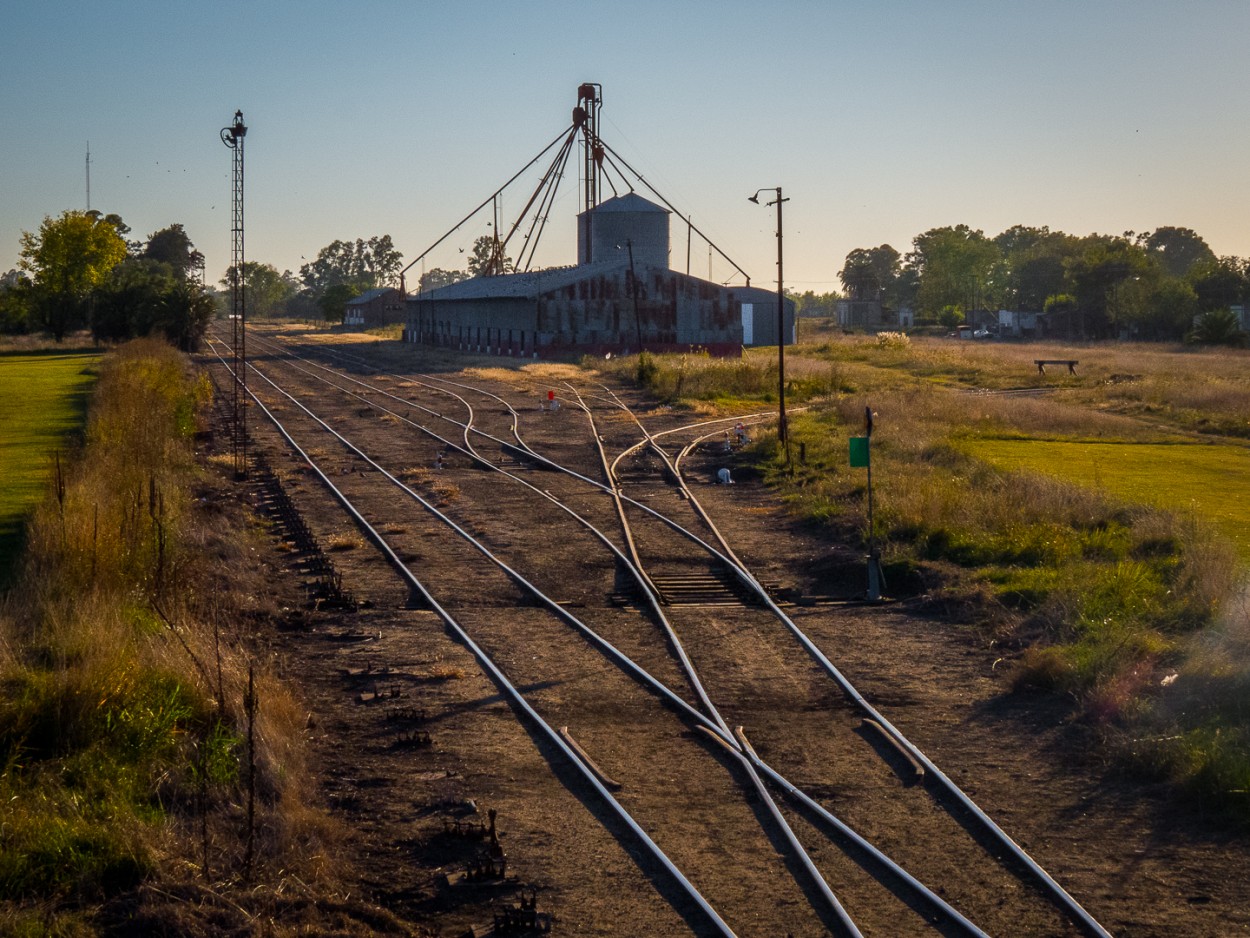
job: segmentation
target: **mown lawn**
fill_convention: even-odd
[[[1221,535],[1233,543],[1242,559],[1250,563],[1250,447],[1226,444],[1177,444],[1032,440],[984,439],[969,440],[963,445],[970,454],[1004,470],[1028,470],[1040,472],[1104,492],[1121,500],[1145,503],[1181,513],[1191,512],[1217,529]]]
[[[23,519],[44,492],[53,462],[53,454],[64,445],[66,436],[83,425],[87,399],[101,355],[95,350],[55,350],[35,351],[0,351],[0,584],[8,579],[20,542]]]

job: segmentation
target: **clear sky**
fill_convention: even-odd
[[[86,206],[85,154],[91,148],[91,208],[122,215],[138,239],[177,221],[206,255],[209,280],[215,283],[230,261],[230,154],[217,135],[241,108],[246,122],[246,257],[292,271],[333,240],[390,234],[407,263],[566,129],[582,81],[603,85],[602,137],[760,284],[775,279],[775,211],[746,201],[758,187],[784,187],[786,286],[831,291],[848,250],[888,243],[905,253],[916,233],[962,222],[992,235],[1018,223],[1079,234],[1148,231],[1165,224],[1194,228],[1218,254],[1250,257],[1250,3],[1245,0],[773,0],[702,0],[417,2],[50,0],[8,5],[0,24],[0,97],[5,124],[0,145],[0,273],[16,265],[21,230],[37,230],[44,216]],[[568,178],[537,257],[544,264],[573,263],[577,185]],[[462,267],[460,249],[487,230],[485,213],[430,258],[429,266]],[[686,227],[673,222],[673,267],[685,267]],[[504,195],[503,218],[518,214],[529,192],[517,187]],[[692,273],[708,275],[707,248],[695,243]]]

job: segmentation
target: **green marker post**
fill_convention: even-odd
[[[865,468],[867,473],[869,544],[868,567],[868,584],[867,597],[869,601],[879,601],[881,597],[881,585],[884,580],[880,566],[879,555],[875,541],[875,530],[873,512],[873,496],[870,441],[873,429],[873,413],[870,406],[865,408],[865,436],[849,438],[849,463],[852,468]]]

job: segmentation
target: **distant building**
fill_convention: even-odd
[[[862,329],[870,331],[882,329],[887,325],[884,307],[879,299],[858,300],[848,299],[839,299],[836,305],[837,324],[844,329]]]
[[[405,341],[489,354],[541,357],[574,353],[632,353],[642,347],[656,352],[701,349],[720,355],[740,354],[742,346],[777,344],[777,293],[753,287],[728,287],[669,270],[668,211],[634,193],[607,200],[578,218],[578,265],[571,267],[473,278],[408,298]],[[785,342],[794,343],[795,304],[787,298],[783,304]]]
[[[345,305],[344,324],[369,327],[402,322],[404,314],[404,296],[399,290],[392,288],[380,288],[367,291],[349,301]]]
[[[835,308],[837,323],[844,330],[863,330],[871,332],[887,329],[906,329],[915,327],[915,312],[911,307],[903,306],[896,310],[886,306],[878,299],[857,300],[844,298],[837,300]]]
[[[998,335],[1005,337],[1014,337],[1018,338],[1035,337],[1039,334],[1039,330],[1043,324],[1044,314],[1036,312],[1005,310],[999,309],[997,315]]]
[[[985,329],[990,331],[997,332],[999,327],[999,318],[993,310],[974,309],[968,311],[965,315],[965,322],[975,329]]]

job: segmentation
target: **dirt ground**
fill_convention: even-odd
[[[509,704],[466,646],[429,610],[412,607],[407,589],[273,431],[255,419],[255,439],[360,608],[315,610],[272,638],[285,676],[305,699],[320,803],[351,829],[341,858],[362,897],[394,914],[419,934],[483,934],[495,915],[531,893],[556,935],[704,935],[708,923],[531,721]],[[817,605],[789,607],[792,618],[880,710],[919,746],[1114,935],[1218,936],[1250,933],[1247,833],[1162,788],[1119,775],[1057,698],[1008,692],[996,653],[973,628],[922,612],[924,603],[911,600],[880,607]],[[690,729],[577,639],[555,635],[530,604],[438,534],[359,482],[361,503],[401,546],[401,556],[434,592],[472,584],[454,607],[544,713],[559,718],[621,788],[619,799],[663,836],[661,846],[698,868],[698,884],[740,935],[821,935],[836,927],[788,871],[773,834],[761,834],[759,802],[742,796],[744,781],[710,743],[690,757]],[[732,723],[745,723],[762,755],[994,935],[1076,934],[1052,907],[984,853],[955,812],[946,812],[926,785],[910,785],[853,717],[835,688],[807,661],[797,662],[787,639],[730,608],[676,613],[692,656],[709,666],[709,689]],[[524,506],[497,477],[451,460],[442,478],[456,488],[449,505],[459,519],[518,558],[574,608],[592,607],[599,626],[669,686],[683,685],[663,642],[640,633],[610,601],[612,568],[585,555],[572,537],[547,538],[545,509]],[[704,485],[696,492],[757,578],[810,596],[849,595],[859,574],[856,559],[793,523],[769,490],[743,471],[733,487]],[[866,935],[924,934],[926,918],[866,872],[853,853],[789,807],[785,813]],[[592,475],[585,429],[565,413],[560,420],[525,418],[521,429],[535,450],[578,455]],[[409,446],[409,465],[428,465],[433,448],[413,441],[396,444],[396,424],[370,417],[358,402],[337,405],[346,424],[372,447]],[[298,597],[309,576],[277,530],[270,538],[274,593]],[[502,379],[443,374],[482,385],[531,410],[544,380],[531,372]],[[468,882],[463,871],[490,846],[491,810],[506,875]],[[691,474],[709,479],[718,461],[706,452]],[[449,366],[411,354],[413,370]],[[348,458],[341,474],[363,480],[364,470]],[[658,508],[670,505],[661,488],[645,490]],[[687,419],[657,414],[654,429]],[[324,443],[326,460],[347,459]]]

